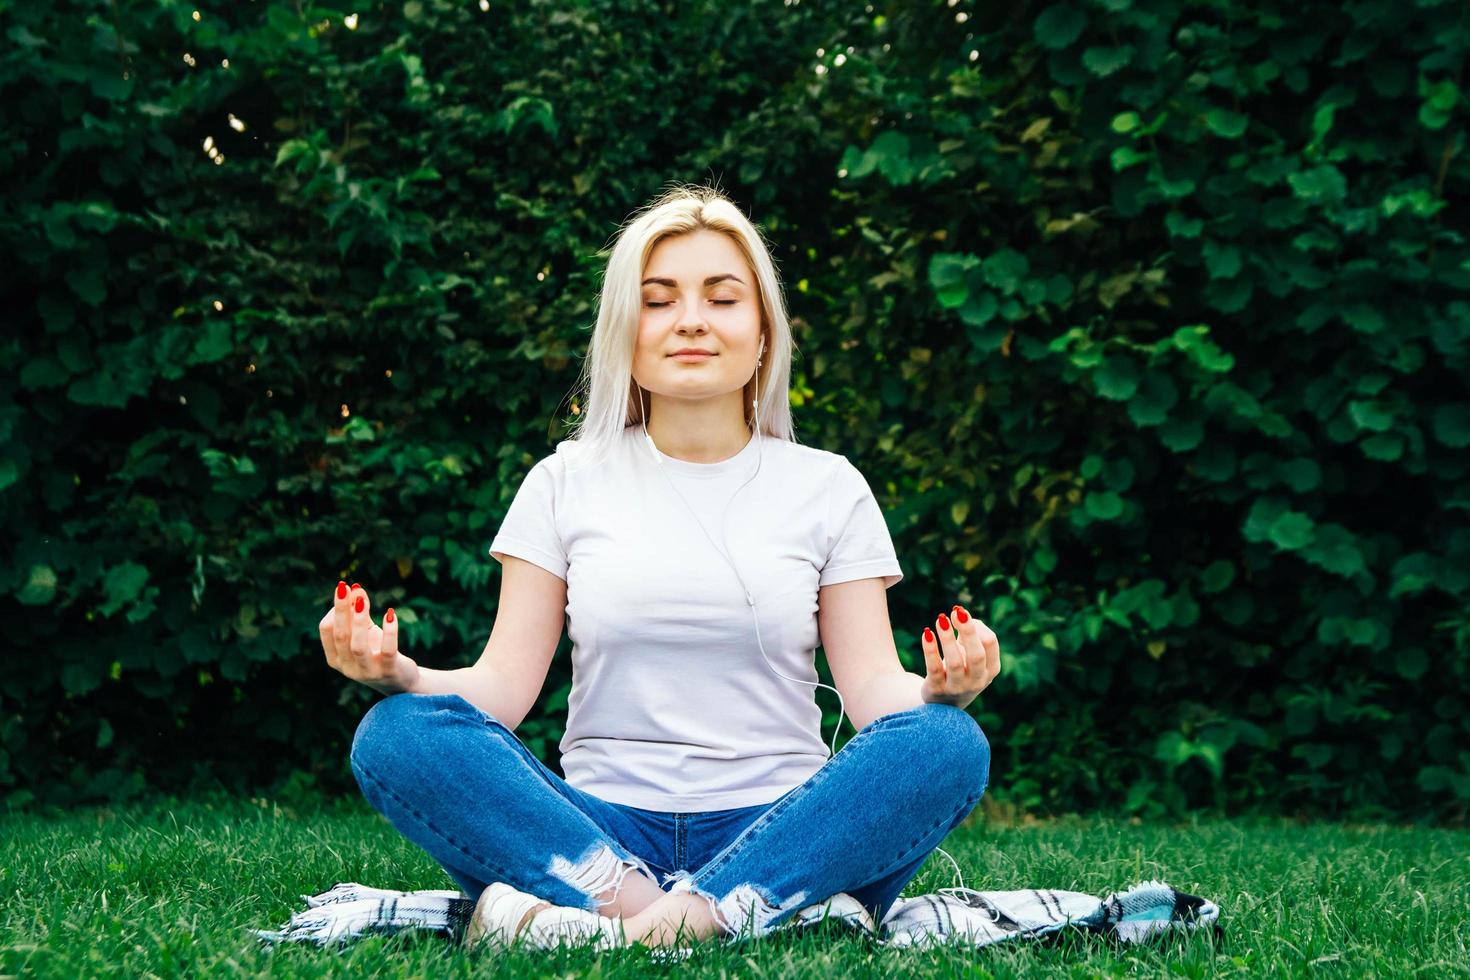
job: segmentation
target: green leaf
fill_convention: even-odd
[[[73,268],[65,274],[66,281],[76,295],[90,306],[99,306],[107,296],[107,287],[104,277],[105,267],[100,263],[89,263],[79,268]]]
[[[1114,172],[1120,172],[1138,163],[1153,159],[1153,154],[1128,145],[1115,148],[1110,155],[1111,166]]]
[[[1139,115],[1131,110],[1115,115],[1111,122],[1111,128],[1118,133],[1127,133],[1137,128],[1141,122]]]
[[[37,355],[28,360],[21,369],[19,376],[20,384],[23,389],[32,390],[55,387],[64,384],[72,375],[55,359],[46,355]]]
[[[1293,758],[1303,758],[1313,769],[1320,769],[1328,764],[1332,759],[1335,753],[1332,746],[1319,743],[1304,743],[1294,746],[1291,753]]]
[[[72,662],[63,665],[60,672],[61,687],[72,696],[79,696],[88,693],[101,685],[102,679],[89,665],[85,664]]]
[[[1416,782],[1419,787],[1429,793],[1441,793],[1451,788],[1455,782],[1455,774],[1449,767],[1440,765],[1429,765],[1420,770],[1416,776]]]
[[[101,608],[112,611],[129,602],[136,600],[150,577],[147,567],[130,560],[125,561],[111,569],[103,579],[103,590],[107,600]]]
[[[1212,279],[1204,289],[1204,300],[1213,308],[1223,313],[1236,313],[1243,309],[1249,302],[1254,292],[1254,285],[1250,278],[1244,276],[1228,279]]]
[[[1176,348],[1188,354],[1191,361],[1203,369],[1215,373],[1225,373],[1232,369],[1235,363],[1235,357],[1221,350],[1210,337],[1210,327],[1205,324],[1194,324],[1178,328],[1171,338]]]
[[[342,429],[345,436],[355,442],[376,442],[377,435],[372,425],[361,416],[354,415]]]
[[[1178,731],[1169,731],[1161,734],[1156,742],[1154,750],[1155,758],[1168,764],[1172,768],[1188,760],[1192,755],[1191,744]]]
[[[1168,177],[1161,168],[1156,165],[1150,169],[1150,178],[1163,196],[1170,199],[1187,197],[1195,191],[1196,183],[1191,177]]]
[[[1104,521],[1116,519],[1123,513],[1124,507],[1123,500],[1116,492],[1110,491],[1089,491],[1084,497],[1084,507],[1087,513],[1095,519]]]
[[[1126,355],[1114,354],[1106,357],[1093,376],[1099,396],[1113,400],[1122,401],[1132,398],[1138,388],[1141,373],[1134,359]]]
[[[1353,400],[1348,403],[1348,414],[1359,429],[1377,432],[1387,431],[1393,427],[1394,415],[1393,409],[1380,399],[1371,400]]]
[[[110,366],[105,366],[93,373],[76,378],[66,389],[67,397],[79,404],[102,407],[121,408],[128,402],[128,392],[119,382],[119,378]]]
[[[1431,417],[1431,428],[1435,438],[1445,445],[1453,448],[1460,449],[1470,446],[1470,403],[1462,402],[1439,406],[1434,410]]]
[[[1007,295],[1014,293],[1018,288],[1021,278],[1029,272],[1029,261],[1024,255],[1009,248],[1002,248],[986,259],[983,265],[983,276],[985,281]]]
[[[1427,672],[1429,665],[1429,657],[1423,648],[1411,645],[1396,648],[1394,652],[1394,664],[1400,675],[1409,680],[1418,680]]]
[[[985,289],[979,289],[971,292],[959,310],[960,319],[970,327],[983,327],[993,318],[997,310],[997,300],[993,293]]]
[[[1034,34],[1037,40],[1043,47],[1054,50],[1061,50],[1076,41],[1086,27],[1087,18],[1084,12],[1071,4],[1063,3],[1050,6],[1040,14],[1034,24]]]
[[[93,93],[99,98],[109,101],[123,101],[131,94],[134,84],[132,78],[123,78],[122,68],[116,59],[108,59],[104,66],[100,66],[91,74],[90,85]]]
[[[1091,47],[1085,50],[1082,56],[1083,65],[1096,76],[1105,77],[1113,74],[1127,66],[1133,57],[1135,50],[1131,43],[1115,47]]]
[[[1319,107],[1314,114],[1312,126],[1312,139],[1309,147],[1316,147],[1324,140],[1327,134],[1333,128],[1335,111],[1337,107],[1336,103],[1329,102]]]
[[[1242,262],[1240,249],[1232,243],[1225,243],[1212,240],[1208,240],[1203,244],[1202,253],[1211,278],[1227,279],[1232,278],[1240,271]]]
[[[930,260],[928,270],[928,279],[941,305],[947,308],[957,307],[964,302],[969,293],[968,271],[980,265],[980,259],[972,254],[962,253],[935,253]]]
[[[1218,593],[1229,587],[1234,580],[1236,575],[1235,569],[1232,563],[1223,559],[1216,559],[1201,572],[1201,582],[1205,593]]]
[[[1221,750],[1215,745],[1208,742],[1195,742],[1194,747],[1194,755],[1203,762],[1217,781],[1223,778],[1223,759]]]
[[[1205,120],[1207,127],[1218,136],[1228,139],[1235,139],[1241,136],[1246,130],[1249,120],[1248,116],[1228,109],[1220,108],[1215,108],[1206,113]]]
[[[1169,233],[1174,236],[1188,238],[1198,237],[1203,231],[1204,223],[1202,219],[1195,217],[1188,217],[1177,211],[1169,211],[1165,218],[1165,226]]]
[[[1204,423],[1199,417],[1186,417],[1182,418],[1170,418],[1159,425],[1157,435],[1160,441],[1173,452],[1181,453],[1193,450],[1203,441],[1204,431]]]
[[[1289,175],[1287,179],[1298,197],[1313,203],[1330,204],[1340,203],[1346,197],[1346,180],[1340,171],[1329,163],[1311,169]]]
[[[1276,473],[1294,492],[1303,493],[1316,489],[1321,485],[1322,477],[1321,467],[1316,460],[1308,457],[1299,457],[1294,459],[1281,461],[1276,466]]]
[[[1046,280],[1046,300],[1054,305],[1060,306],[1066,304],[1072,299],[1074,291],[1072,281],[1061,273],[1055,273]]]
[[[1314,527],[1312,543],[1300,549],[1301,557],[1333,574],[1348,578],[1364,573],[1368,568],[1357,537],[1348,529],[1337,523],[1325,522]]]
[[[18,601],[24,605],[43,605],[51,602],[56,593],[58,581],[55,570],[48,565],[37,564],[31,566],[24,585],[15,594]]]
[[[1341,315],[1344,321],[1356,331],[1365,334],[1379,334],[1387,328],[1387,322],[1381,313],[1375,308],[1364,303],[1354,303],[1344,308]]]
[[[212,319],[205,322],[202,333],[196,341],[193,348],[194,362],[204,364],[217,362],[230,355],[234,348],[231,326],[228,321],[221,319]]]
[[[1149,426],[1158,425],[1166,419],[1169,411],[1178,402],[1178,389],[1174,381],[1167,375],[1160,372],[1150,372],[1144,377],[1137,393],[1128,403],[1127,410],[1130,417],[1138,426]]]
[[[1383,462],[1391,462],[1401,458],[1405,447],[1405,442],[1403,437],[1397,433],[1385,433],[1365,438],[1360,444],[1360,448],[1366,457]]]
[[[1313,540],[1314,523],[1308,515],[1288,510],[1279,516],[1272,524],[1268,531],[1268,538],[1282,550],[1296,550],[1304,547]]]
[[[298,156],[310,153],[312,148],[309,142],[304,139],[297,138],[288,140],[282,143],[278,149],[273,166],[278,168],[283,163]]]
[[[1116,456],[1109,459],[1106,463],[1103,470],[1103,477],[1105,482],[1110,489],[1120,492],[1125,492],[1133,486],[1136,476],[1136,469],[1132,461],[1125,456]]]

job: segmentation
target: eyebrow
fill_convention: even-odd
[[[731,279],[744,285],[743,281],[733,274],[728,273],[706,277],[703,284],[709,286],[724,280]],[[651,277],[643,280],[642,285],[656,284],[675,288],[678,284],[673,279],[661,277]]]

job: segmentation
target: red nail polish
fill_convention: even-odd
[[[356,601],[355,610],[356,612],[360,613],[364,610],[365,601],[363,597],[359,596]]]
[[[361,587],[358,583],[354,583],[351,585],[351,589],[355,590]]]
[[[346,598],[349,590],[345,582],[339,581],[337,588],[336,595],[338,599]]]
[[[386,613],[385,618],[385,622],[391,623],[395,621],[395,616],[393,608],[390,606]]]
[[[948,617],[946,614],[941,613],[939,617],[939,624],[941,629],[947,631],[951,630],[952,627]]]
[[[932,644],[937,641],[934,633],[929,627],[925,627],[924,632],[924,641]]]
[[[957,615],[957,618],[959,623],[963,624],[969,621],[969,616],[963,608],[959,608]]]

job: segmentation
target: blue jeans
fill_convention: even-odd
[[[397,830],[432,856],[472,899],[497,880],[554,904],[594,910],[613,898],[598,899],[636,869],[666,892],[694,892],[707,900],[723,935],[746,939],[763,935],[801,909],[846,891],[880,921],[932,851],[976,806],[988,783],[990,748],[977,722],[958,706],[928,703],[885,715],[865,726],[807,780],[769,803],[734,809],[689,813],[646,810],[606,801],[570,785],[539,761],[509,728],[459,695],[398,693],[377,702],[364,714],[353,739],[349,764],[366,798]]]

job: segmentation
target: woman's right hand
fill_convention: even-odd
[[[349,678],[386,694],[412,691],[418,680],[419,668],[415,661],[399,652],[397,648],[398,623],[392,607],[388,609],[383,628],[372,622],[367,594],[359,584],[349,588],[345,582],[338,582],[333,606],[321,620],[319,630],[328,665]]]

